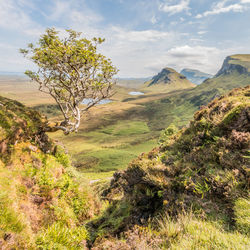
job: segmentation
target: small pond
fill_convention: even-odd
[[[104,100],[100,100],[97,104],[98,105],[107,104],[112,102],[112,100],[108,99],[102,99]],[[85,98],[84,100],[83,98],[82,104],[88,105],[89,104],[94,101],[93,100],[92,98]]]
[[[131,95],[144,95],[144,93],[142,92],[137,91],[133,91],[128,93]]]

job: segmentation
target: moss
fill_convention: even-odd
[[[246,108],[246,104],[242,104],[237,106],[231,110],[225,115],[223,120],[222,123],[226,125],[228,125],[232,122],[234,122],[232,121],[238,117],[236,116],[239,116],[243,109]]]
[[[249,98],[244,94],[249,91],[250,86],[240,89],[234,90],[227,95],[215,100],[195,114],[195,118],[188,127],[174,132],[169,129],[165,130],[160,147],[153,150],[147,154],[143,154],[133,161],[125,171],[116,175],[107,192],[114,193],[118,186],[123,194],[119,204],[126,202],[131,205],[129,216],[130,223],[138,223],[142,220],[146,226],[148,218],[156,216],[163,211],[167,212],[173,219],[181,210],[186,212],[193,208],[197,216],[204,217],[204,221],[199,218],[193,220],[191,224],[185,224],[183,231],[179,234],[181,238],[167,241],[165,247],[181,249],[186,243],[191,249],[202,248],[212,248],[221,249],[234,246],[231,236],[238,240],[242,239],[244,243],[236,242],[241,247],[247,245],[247,239],[238,232],[233,232],[235,221],[239,231],[244,234],[249,228],[248,213],[242,208],[248,205],[242,198],[247,196],[248,178],[246,169],[247,163],[246,151],[249,147],[249,123],[247,113],[250,106]],[[211,234],[207,234],[206,226],[212,230]],[[106,217],[102,222],[104,226],[109,219]],[[182,237],[186,237],[190,242],[185,241]],[[225,232],[225,228],[230,232]],[[215,227],[218,223],[219,228]],[[201,229],[199,234],[199,225]]]
[[[44,120],[37,112],[25,107],[17,102],[6,99],[0,97],[1,103],[3,103],[3,110],[0,110],[1,131],[2,131],[0,140],[7,141],[7,147],[1,156],[0,167],[0,246],[7,249],[34,249],[38,248],[45,249],[83,249],[85,245],[84,241],[88,239],[88,234],[84,226],[85,221],[95,215],[98,211],[100,206],[97,197],[94,197],[91,190],[79,177],[71,166],[69,158],[60,147],[56,147],[52,141],[48,139],[42,128]]]
[[[63,165],[63,166],[67,168],[68,167],[71,165],[71,161],[70,160],[69,155],[65,154],[65,152],[63,148],[59,146],[57,146],[57,150],[56,151],[55,156],[58,162]]]
[[[235,201],[234,211],[235,209],[235,217],[237,229],[241,232],[245,234],[250,234],[250,200],[246,198],[240,198]]]
[[[37,247],[43,249],[84,249],[86,246],[86,240],[88,239],[88,235],[87,231],[84,226],[73,228],[75,227],[70,228],[62,224],[58,223],[54,223],[54,224],[50,226],[45,230],[37,236],[36,243]]]

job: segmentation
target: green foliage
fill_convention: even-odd
[[[116,203],[116,207],[119,208],[118,204],[126,203],[131,206],[127,220],[132,224],[142,220],[144,226],[149,222],[148,218],[156,216],[165,211],[168,215],[160,224],[152,227],[157,231],[152,234],[152,238],[160,235],[159,248],[187,249],[230,249],[236,245],[238,249],[249,248],[249,239],[245,234],[249,232],[249,212],[247,208],[249,202],[247,199],[248,175],[246,170],[248,165],[248,160],[245,156],[249,148],[249,124],[248,120],[249,108],[249,86],[234,90],[227,95],[213,101],[206,107],[202,107],[195,115],[189,126],[178,131],[172,125],[164,131],[161,145],[147,154],[142,154],[130,164],[128,168],[121,173],[114,175],[114,179],[104,193],[109,200],[113,194],[119,193],[121,198]],[[192,210],[197,216],[179,218],[175,216],[181,211],[185,213]],[[100,222],[104,226],[109,218]],[[236,228],[232,227],[236,220]],[[231,121],[225,123],[225,119]]]
[[[237,118],[237,117],[246,106],[247,105],[243,104],[241,105],[240,105],[234,108],[228,112],[223,120],[223,123],[226,125],[231,124],[229,123],[233,122],[233,120]]]
[[[37,247],[43,249],[84,249],[86,246],[86,240],[88,239],[88,235],[87,231],[84,226],[72,228],[67,227],[67,226],[57,222],[50,226],[43,232],[37,237],[36,242]]]
[[[174,124],[170,124],[166,129],[162,131],[160,136],[159,139],[158,143],[160,144],[164,142],[166,143],[170,137],[176,133],[177,133],[178,130]]]
[[[210,188],[206,181],[206,180],[202,183],[204,184],[198,183],[197,182],[194,186],[194,192],[200,194],[202,199],[203,199],[205,194],[210,190]]]
[[[19,214],[12,208],[13,202],[8,199],[8,195],[6,192],[0,191],[0,238],[5,232],[9,232],[20,233],[25,227]]]
[[[57,149],[55,155],[55,156],[58,162],[64,166],[66,168],[70,166],[71,164],[69,157],[69,155],[65,154],[64,149],[62,147],[58,146],[57,145]]]
[[[240,198],[236,200],[234,208],[235,212],[235,217],[237,228],[240,232],[250,235],[250,200],[245,198]]]
[[[57,31],[53,28],[46,30],[45,34],[41,36],[37,44],[29,44],[27,49],[21,49],[20,52],[26,56],[39,67],[37,71],[27,71],[24,73],[39,84],[39,90],[51,95],[58,105],[65,120],[55,127],[62,130],[67,134],[73,131],[77,131],[80,124],[81,112],[86,111],[90,108],[95,105],[101,100],[111,96],[110,90],[113,83],[112,77],[117,73],[117,69],[112,64],[111,60],[106,58],[105,56],[97,52],[97,45],[103,43],[105,39],[97,38],[90,40],[81,37],[81,33],[71,30],[66,30],[68,36],[65,38],[60,38]],[[92,100],[86,107],[82,107],[82,102],[85,97]]]
[[[55,146],[53,142],[48,140],[42,129],[44,122],[41,116],[37,112],[25,107],[18,103],[1,97],[4,112],[0,112],[0,117],[3,122],[0,127],[2,139],[7,141],[7,148],[0,160],[0,244],[3,249],[82,249],[86,247],[85,243],[88,237],[88,234],[84,226],[85,221],[96,214],[100,206],[97,197],[94,197],[89,187],[71,166],[69,158],[61,147]],[[42,152],[49,146],[47,153]]]

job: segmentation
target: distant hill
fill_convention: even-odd
[[[248,74],[250,77],[250,54],[237,54],[239,55],[235,55],[229,56],[225,59],[221,69],[219,71],[215,76],[216,77],[229,75],[233,73],[246,74]]]
[[[146,81],[150,80],[151,78],[152,77],[149,77],[145,78],[118,78],[116,79],[118,87],[119,86],[120,86],[128,88],[137,88],[141,87],[144,83]]]
[[[162,69],[160,73],[159,73],[155,76],[149,81],[145,82],[144,86],[142,87],[145,89],[149,89],[153,91],[166,92],[174,91],[175,90],[186,89],[194,87],[195,85],[190,82],[186,77],[180,74],[173,69],[171,68],[165,68],[163,69]]]
[[[203,83],[195,87],[184,91],[180,90],[175,93],[171,93],[169,96],[157,101],[154,101],[146,104],[144,114],[147,114],[149,119],[149,127],[155,130],[161,130],[173,123],[178,126],[183,126],[187,125],[192,116],[192,114],[205,104],[206,106],[209,102],[230,90],[234,88],[243,87],[250,85],[250,55],[234,55],[226,58],[221,68],[213,78],[205,80]]]
[[[0,71],[0,76],[24,76],[26,75],[22,72],[14,72],[4,71]]]
[[[180,73],[180,74],[184,75],[187,79],[193,83],[198,85],[202,83],[205,80],[209,78],[212,78],[213,76],[209,74],[199,71],[200,70],[189,69],[185,68],[187,69],[183,69]]]

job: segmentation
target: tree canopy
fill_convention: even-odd
[[[27,49],[20,49],[21,53],[37,65],[37,71],[31,71],[29,70],[24,73],[31,79],[39,84],[39,90],[49,94],[54,98],[60,109],[63,115],[64,120],[54,126],[55,130],[59,129],[63,130],[65,134],[75,131],[79,128],[81,115],[103,99],[108,98],[112,95],[111,88],[114,83],[113,76],[118,72],[117,68],[113,66],[111,60],[106,58],[105,56],[97,52],[97,46],[105,41],[104,39],[95,37],[90,40],[81,37],[81,33],[71,30],[66,30],[67,36],[63,38],[59,37],[59,32],[52,28],[48,28],[36,44],[29,43]],[[87,105],[81,104],[86,97],[89,101]]]

